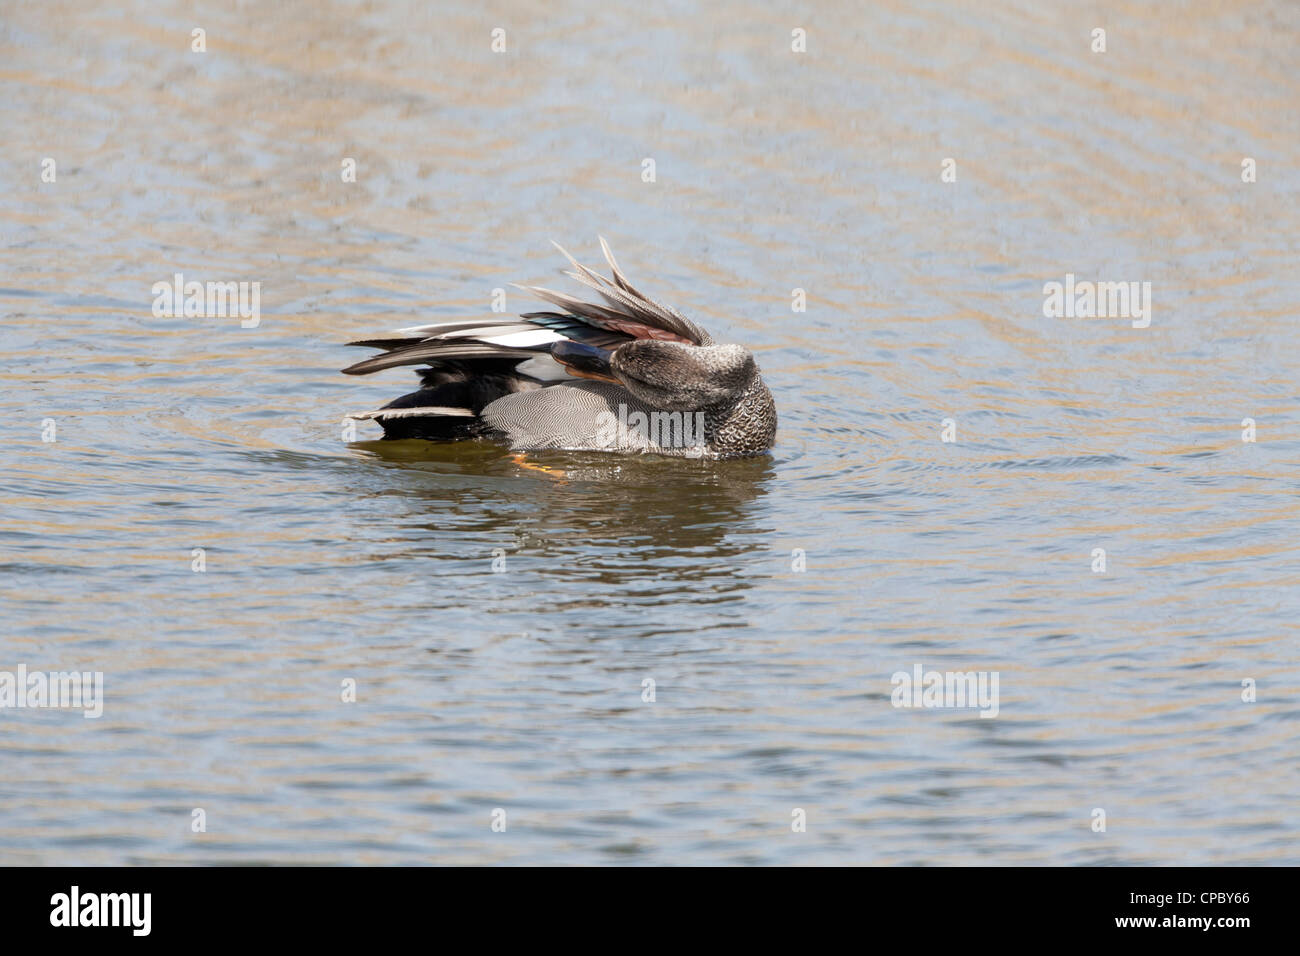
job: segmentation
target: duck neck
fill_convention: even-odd
[[[775,439],[777,420],[774,400],[759,375],[755,375],[753,380],[734,403],[709,414],[709,418],[714,425],[709,443],[710,449],[721,457],[737,457],[760,454],[770,449]]]

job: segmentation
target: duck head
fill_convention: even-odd
[[[672,411],[698,410],[733,404],[750,389],[759,373],[752,353],[738,345],[696,345],[673,341],[640,339],[621,346],[612,353],[610,367],[614,374],[634,396],[652,406]]]
[[[751,389],[759,373],[752,353],[738,345],[696,345],[682,342],[639,338],[612,351],[574,343],[559,343],[552,354],[578,376],[620,384],[641,401],[653,407],[674,411],[702,410],[734,403]]]

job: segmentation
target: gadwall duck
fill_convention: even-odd
[[[561,449],[711,458],[749,457],[767,452],[774,443],[777,417],[772,396],[763,382],[752,354],[740,345],[716,345],[709,334],[675,310],[651,300],[628,283],[602,237],[600,242],[613,279],[584,267],[561,249],[576,271],[566,273],[600,295],[601,305],[542,288],[517,286],[558,307],[559,311],[525,313],[517,320],[497,318],[461,319],[397,330],[404,337],[357,341],[350,345],[378,348],[383,352],[341,370],[348,374],[366,374],[395,366],[420,364],[421,387],[378,410],[350,416],[380,422],[386,439],[452,440],[477,437],[504,438],[514,450]]]

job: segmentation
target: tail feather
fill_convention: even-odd
[[[421,438],[431,440],[451,440],[472,437],[477,434],[480,413],[491,402],[509,393],[538,387],[538,383],[515,372],[519,359],[498,359],[471,361],[450,361],[424,371],[422,388],[398,398],[377,410],[352,414],[350,418],[375,420],[383,427],[385,439]]]

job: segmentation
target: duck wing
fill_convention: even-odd
[[[557,243],[552,243],[570,262],[575,271],[564,273],[597,293],[605,301],[603,305],[583,301],[567,294],[532,286],[517,286],[600,328],[622,332],[633,338],[652,338],[681,341],[697,345],[710,344],[711,340],[705,331],[673,308],[660,304],[633,287],[619,268],[605,239],[598,237],[613,278],[608,278],[581,264]]]
[[[405,365],[437,365],[444,362],[480,359],[514,359],[521,361],[547,353],[554,344],[565,341],[611,349],[631,340],[631,336],[597,327],[574,316],[555,313],[528,313],[516,320],[496,318],[471,320],[456,320],[397,330],[401,338],[360,340],[348,345],[382,349],[381,353],[342,369],[345,374],[359,375]]]
[[[381,353],[341,370],[347,374],[367,374],[391,367],[488,358],[516,358],[522,361],[549,350],[557,343],[567,341],[609,350],[639,337],[708,344],[711,340],[705,331],[672,308],[660,304],[637,290],[620,270],[604,237],[600,242],[612,275],[611,279],[581,264],[556,243],[556,248],[569,260],[575,271],[565,273],[596,292],[603,302],[587,302],[574,296],[541,287],[518,286],[564,311],[527,313],[512,321],[494,318],[457,319],[396,330],[401,338],[360,340],[349,345],[381,349]]]

